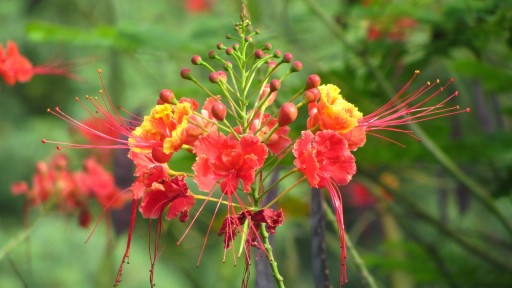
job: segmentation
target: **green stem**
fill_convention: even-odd
[[[369,173],[360,168],[359,173],[364,175],[372,182],[377,185],[382,187],[393,195],[393,199],[403,207],[407,207],[409,209],[409,213],[407,213],[407,217],[415,215],[420,219],[430,224],[446,236],[452,239],[461,246],[481,259],[508,271],[512,271],[512,263],[503,259],[504,258],[498,256],[488,249],[478,245],[466,237],[465,237],[427,212],[406,194],[401,193],[379,181]],[[399,211],[395,203],[390,203],[390,211],[394,213],[396,217],[404,217],[404,215],[400,215]],[[381,197],[381,196],[374,194],[374,196]]]
[[[273,255],[272,248],[269,241],[269,235],[267,231],[266,230],[266,226],[267,225],[263,224],[260,230],[260,234],[262,237],[263,244],[265,249],[267,253],[269,262],[273,277],[274,277],[277,287],[281,288],[285,288],[283,279],[284,280],[280,273],[278,268],[278,264],[275,260]]]
[[[21,231],[7,243],[0,249],[0,261],[8,254],[14,249],[22,242],[30,236],[34,228],[39,221],[40,220],[36,220],[33,224],[22,231]]]

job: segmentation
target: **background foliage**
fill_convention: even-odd
[[[424,145],[402,135],[390,135],[407,148],[374,137],[355,154],[359,171],[354,184],[344,188],[346,228],[368,268],[381,287],[507,287],[512,285],[512,234],[511,227],[512,163],[512,137],[511,132],[512,94],[512,5],[510,1],[446,0],[384,1],[318,0],[248,1],[254,25],[263,32],[256,41],[269,42],[283,51],[291,51],[306,67],[285,89],[297,89],[308,74],[316,73],[322,76],[323,83],[334,83],[340,86],[345,97],[367,113],[386,103],[391,91],[398,91],[417,68],[423,72],[413,84],[416,88],[426,81],[455,79],[448,92],[459,91],[458,103],[473,112],[420,124],[426,135]],[[60,214],[32,211],[30,221],[37,221],[27,240],[10,250],[5,249],[23,230],[23,199],[9,194],[12,181],[31,178],[36,161],[48,159],[55,150],[40,144],[40,138],[69,139],[68,126],[46,112],[46,108],[59,106],[77,119],[86,115],[73,100],[75,96],[96,95],[101,88],[96,72],[99,67],[104,71],[107,88],[115,101],[130,110],[143,114],[149,111],[161,89],[170,88],[178,95],[203,97],[200,90],[179,77],[180,69],[191,65],[188,59],[196,53],[204,57],[232,29],[232,21],[238,19],[240,2],[233,0],[211,0],[211,9],[199,13],[186,8],[185,1],[137,1],[3,0],[0,4],[0,43],[13,39],[33,63],[42,63],[54,57],[75,61],[74,73],[80,77],[78,81],[52,76],[36,76],[31,82],[11,87],[0,84],[0,163],[4,170],[0,175],[0,287],[107,287],[111,285],[124,248],[125,234],[118,236],[101,225],[87,245],[82,244],[91,231],[77,227],[74,218],[64,219]],[[243,267],[222,263],[222,240],[212,236],[200,267],[194,268],[208,219],[196,226],[182,248],[173,247],[185,227],[171,225],[161,241],[167,245],[156,269],[156,283],[161,287],[238,287]],[[308,188],[304,186],[303,193],[291,194],[283,204],[287,220],[279,229],[274,242],[277,257],[288,287],[312,287]],[[125,269],[122,287],[139,287],[147,285],[147,230],[139,220],[130,264]],[[328,226],[328,243],[332,282],[335,287],[339,252],[335,230]],[[350,256],[348,287],[361,287],[364,282]],[[375,201],[359,202],[361,187],[374,195]],[[73,153],[73,165],[78,168],[84,153]],[[114,167],[131,173],[127,167]]]

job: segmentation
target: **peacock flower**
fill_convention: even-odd
[[[60,66],[60,63],[46,64],[38,66],[34,66],[27,58],[20,53],[16,43],[8,40],[6,50],[1,43],[0,46],[0,76],[3,78],[7,85],[12,86],[18,82],[22,83],[30,81],[34,75],[39,74],[41,75],[46,74],[51,74],[69,77],[73,77],[68,70]]]
[[[313,102],[309,104],[310,118],[308,121],[308,128],[313,129],[317,124],[320,130],[331,130],[339,132],[337,133],[343,134],[351,130],[358,125],[358,119],[362,118],[362,113],[352,104],[345,100],[340,93],[340,89],[336,86],[331,84],[323,85],[317,87],[320,92],[320,98],[318,103]]]
[[[194,181],[198,184],[198,188],[203,191],[210,191],[219,180],[222,193],[229,195],[235,193],[241,182],[243,192],[249,192],[252,184],[255,180],[255,174],[257,169],[261,168],[268,154],[266,146],[260,142],[260,139],[254,135],[243,135],[240,140],[234,139],[217,132],[213,132],[205,135],[198,139],[194,145],[194,149],[197,159],[192,168],[195,173],[194,177]]]
[[[302,172],[306,177],[311,187],[320,188],[325,188],[329,191],[333,207],[335,211],[340,236],[341,254],[341,274],[340,281],[342,284],[346,282],[346,265],[345,261],[346,255],[345,236],[343,216],[342,198],[338,185],[346,185],[352,178],[356,171],[355,157],[350,152],[347,141],[340,135],[337,132],[330,130],[320,131],[315,134],[309,131],[303,131],[301,137],[296,142],[293,149],[293,153],[296,158],[294,163],[298,170]]]
[[[193,113],[190,104],[186,103],[156,105],[152,110],[148,116],[145,116],[143,122],[133,131],[131,136],[128,141],[131,150],[140,153],[151,153],[155,156],[162,152],[170,157],[162,162],[167,162],[174,153],[180,149],[184,143],[186,134],[185,132],[187,127],[189,116]],[[157,157],[153,158],[158,161]]]

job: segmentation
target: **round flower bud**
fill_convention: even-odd
[[[308,77],[306,83],[306,89],[316,88],[317,87],[321,84],[321,80],[320,76],[316,75],[317,74],[313,74],[309,76]]]
[[[160,99],[163,103],[172,104],[174,99],[174,95],[172,91],[168,89],[164,89],[160,91],[159,96],[159,101]]]
[[[212,51],[209,51],[208,56],[210,59],[215,59],[216,57],[216,52],[214,50],[210,50]]]
[[[293,59],[293,55],[291,53],[287,52],[286,52],[283,57],[283,62],[286,63],[291,63]]]
[[[254,54],[257,60],[258,59],[262,59],[265,55],[266,54],[262,51],[264,50],[259,49],[255,51]]]
[[[221,50],[225,48],[224,44],[219,42],[216,46],[218,50]]]
[[[304,93],[304,97],[308,103],[317,101],[318,100],[320,96],[320,92],[318,88],[313,88],[306,90]]]
[[[253,42],[253,39],[249,36],[245,36],[244,39],[245,42],[249,43]]]
[[[275,50],[273,56],[276,58],[280,58],[282,56],[282,52],[279,50]]]
[[[290,102],[286,102],[281,106],[278,118],[278,122],[279,126],[284,126],[289,124],[293,122],[297,118],[298,112],[296,105]]]
[[[180,73],[180,76],[184,79],[188,80],[192,79],[191,70],[188,68],[183,68]]]
[[[228,55],[232,55],[234,51],[235,50],[231,47],[227,47],[229,48],[226,48],[226,54]]]
[[[265,43],[265,45],[263,49],[264,50],[268,50],[272,49],[272,44],[270,43]]]
[[[197,65],[201,64],[202,60],[200,56],[198,55],[194,55],[191,59],[191,61],[193,65]]]
[[[218,83],[220,78],[220,74],[219,76],[218,72],[211,72],[209,75],[209,81],[212,83]]]
[[[302,62],[298,61],[294,61],[292,64],[291,68],[290,69],[291,72],[298,72],[302,70],[303,69],[303,65]]]
[[[281,81],[278,79],[274,79],[270,81],[270,91],[271,93],[280,89],[281,85]]]
[[[238,50],[240,46],[238,43],[234,43],[233,46],[232,46],[235,51],[239,51]]]
[[[223,66],[224,70],[227,71],[231,70],[232,68],[232,62],[228,61],[227,60]]]
[[[219,121],[223,121],[225,119],[226,113],[227,112],[226,107],[221,101],[214,103],[211,108],[211,112],[213,117],[217,120]]]

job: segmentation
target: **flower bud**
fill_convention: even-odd
[[[276,58],[280,58],[282,56],[282,52],[279,50],[275,50],[273,56]]]
[[[219,121],[223,121],[225,119],[226,113],[226,107],[221,101],[214,103],[211,108],[211,112],[213,117],[217,120]]]
[[[270,43],[265,43],[265,45],[263,49],[264,50],[271,50],[272,48],[272,44]]]
[[[312,102],[316,102],[319,98],[320,96],[320,92],[318,88],[312,88],[310,89],[305,91],[304,93],[304,97],[308,103]]]
[[[245,36],[244,39],[245,42],[249,43],[253,42],[253,39],[249,36]]]
[[[279,126],[284,126],[289,124],[293,122],[297,118],[298,112],[296,105],[290,102],[286,102],[281,106],[278,118],[278,122]]]
[[[234,50],[232,47],[228,47],[227,49],[226,47],[226,54],[229,56],[233,54]]]
[[[306,89],[309,89],[318,87],[321,83],[321,79],[318,75],[314,74],[308,76],[306,83]]]
[[[228,61],[227,60],[223,66],[223,69],[226,71],[228,71],[232,69],[232,62]]]
[[[216,46],[218,50],[221,50],[225,48],[224,44],[219,42]]]
[[[183,79],[190,80],[192,79],[191,70],[188,68],[183,68],[180,73],[180,75]]]
[[[264,50],[259,49],[255,51],[254,54],[257,60],[258,59],[262,59],[265,55],[266,54],[262,51]]]
[[[270,81],[270,91],[271,93],[280,89],[281,85],[281,81],[278,79],[274,79]]]
[[[292,64],[291,68],[290,69],[291,72],[298,72],[302,70],[303,69],[303,65],[302,62],[298,61],[294,61]]]
[[[208,56],[210,59],[215,59],[216,57],[216,52],[214,50],[210,50],[212,51],[209,51]]]
[[[220,78],[220,74],[219,76],[218,72],[211,72],[209,75],[209,81],[212,83],[218,83]]]
[[[192,64],[194,65],[198,65],[202,63],[202,58],[198,55],[194,55],[191,59]]]
[[[159,101],[160,99],[163,103],[172,104],[174,99],[174,95],[172,91],[168,89],[164,89],[160,91],[159,96]]]
[[[291,63],[293,59],[293,55],[291,53],[287,52],[286,52],[283,57],[283,62],[286,63]]]
[[[234,43],[233,46],[232,46],[235,51],[238,51],[240,46],[238,43]]]

